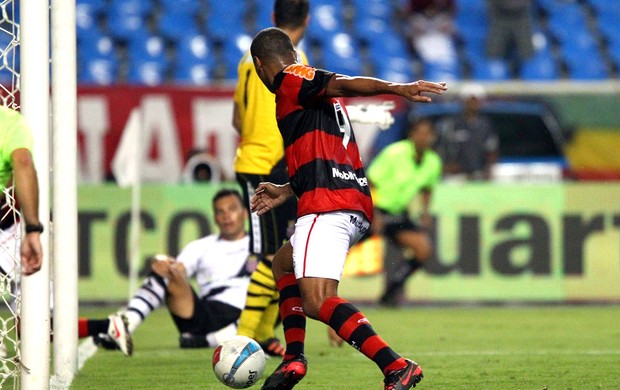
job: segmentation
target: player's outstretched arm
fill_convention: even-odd
[[[372,96],[382,94],[388,94],[402,96],[413,102],[430,102],[431,98],[421,93],[428,93],[440,95],[447,90],[446,83],[442,82],[438,83],[421,80],[409,83],[395,83],[375,78],[358,76],[359,77],[353,77],[336,74],[330,81],[326,90],[326,95],[332,97],[341,97]]]
[[[287,184],[279,185],[267,182],[260,183],[250,201],[250,208],[251,212],[255,212],[259,215],[262,215],[274,208],[285,202],[289,197],[294,195],[289,182]]]

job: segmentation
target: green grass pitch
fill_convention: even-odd
[[[611,306],[543,306],[529,307],[513,306],[491,307],[413,307],[401,309],[382,309],[360,306],[374,327],[397,352],[420,363],[424,370],[425,377],[417,389],[530,389],[535,390],[620,389],[620,307]],[[226,389],[216,379],[211,368],[212,349],[182,350],[178,348],[177,333],[167,312],[161,309],[151,315],[134,336],[135,350],[133,358],[124,357],[117,351],[98,350],[85,364],[74,380],[71,389],[81,390],[94,389]],[[382,375],[373,363],[348,345],[335,349],[328,345],[325,325],[308,319],[306,353],[309,360],[309,373],[295,389],[349,390],[354,389],[382,389]],[[106,316],[110,310],[81,309],[80,316]],[[265,378],[280,362],[269,358],[263,379],[253,388],[258,389]]]

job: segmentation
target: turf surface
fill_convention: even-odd
[[[521,307],[507,306],[503,307],[416,307],[393,310],[361,307],[377,331],[398,352],[417,361],[424,369],[425,379],[416,387],[422,389],[550,389],[620,389],[620,309],[616,306],[553,306]],[[178,348],[177,333],[166,311],[161,309],[151,315],[135,334],[135,352],[133,357],[127,358],[117,351],[98,350],[86,363],[73,382],[71,389],[225,389],[214,376],[211,367],[212,349],[182,350]],[[382,375],[373,363],[349,346],[334,349],[328,345],[325,325],[309,319],[306,350],[309,361],[309,373],[295,389],[382,389]],[[105,316],[110,310],[82,308],[80,316]],[[272,359],[267,361],[266,376],[276,367],[279,361]]]

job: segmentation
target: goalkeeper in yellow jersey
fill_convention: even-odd
[[[283,142],[276,123],[274,95],[265,87],[257,75],[249,51],[241,60],[238,67],[238,80],[234,96],[233,126],[240,135],[240,143],[236,153],[234,164],[237,180],[242,190],[246,207],[249,211],[249,201],[259,183],[266,181],[282,184],[288,182]],[[249,226],[250,238],[250,254],[257,262],[257,267],[251,277],[246,300],[246,304],[239,321],[238,334],[250,337],[258,341],[267,354],[281,356],[285,352],[273,333],[279,316],[278,305],[279,296],[271,270],[271,261],[275,253],[288,239],[292,232],[296,216],[296,200],[290,199],[288,203],[260,217],[255,214],[251,214]],[[286,31],[295,45],[299,44],[305,32],[309,19],[309,0],[275,0],[272,17],[275,25]],[[301,62],[307,63],[305,55],[299,51]]]

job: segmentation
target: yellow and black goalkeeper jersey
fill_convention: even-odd
[[[250,53],[248,51],[241,60],[238,66],[238,79],[233,100],[238,106],[241,119],[241,140],[236,152],[234,163],[235,172],[254,174],[269,174],[274,165],[284,157],[284,150],[282,138],[278,129],[275,114],[275,96],[264,85],[256,73]],[[305,54],[298,50],[301,62],[306,64],[307,60]]]

